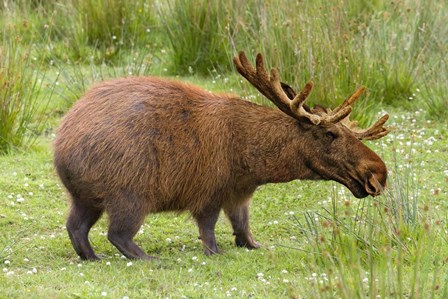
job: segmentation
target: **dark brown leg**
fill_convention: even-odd
[[[220,208],[210,207],[198,214],[193,215],[197,222],[198,228],[199,228],[200,238],[203,244],[204,252],[207,256],[214,254],[219,253],[219,249],[218,249],[215,237],[215,231],[214,233],[216,223],[219,216]]]
[[[92,248],[88,239],[88,234],[91,228],[101,216],[103,212],[103,209],[93,207],[81,204],[79,200],[75,201],[72,204],[71,210],[67,221],[66,226],[71,242],[75,250],[82,260],[97,260],[99,259],[94,252]]]
[[[133,196],[128,195],[127,198],[120,199],[116,201],[110,212],[108,211],[110,223],[109,222],[108,238],[111,243],[125,256],[130,259],[145,259],[147,260],[155,258],[146,254],[139,246],[134,243],[133,238],[135,236],[144,220],[145,214],[141,206],[136,205],[132,207],[132,203],[138,203],[142,200],[138,198],[129,198]]]
[[[255,241],[251,233],[249,226],[249,201],[242,205],[235,207],[230,207],[225,209],[225,212],[231,222],[233,229],[235,237],[235,242],[237,246],[241,247],[245,247],[251,249],[255,249],[260,247],[260,244]]]

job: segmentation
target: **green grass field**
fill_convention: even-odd
[[[27,1],[3,1],[0,11],[0,118],[0,298],[394,298],[448,298],[448,69],[447,65],[448,39],[447,27],[448,5],[443,1],[317,1],[308,3],[289,1],[283,6],[274,1],[211,1],[199,0],[147,1],[101,0]],[[196,225],[189,215],[172,213],[149,215],[135,240],[147,253],[160,257],[159,261],[145,262],[125,259],[107,239],[107,217],[103,217],[90,233],[90,241],[102,260],[98,262],[81,262],[71,245],[64,225],[68,208],[67,196],[56,176],[52,161],[52,139],[61,117],[92,83],[107,78],[134,75],[173,76],[212,91],[226,91],[263,104],[270,104],[236,75],[230,60],[240,49],[252,56],[259,51],[263,52],[269,65],[279,67],[282,78],[298,88],[311,78],[317,85],[310,102],[333,106],[361,85],[367,86],[368,93],[358,104],[354,115],[365,125],[386,111],[391,117],[387,124],[395,129],[383,139],[366,143],[383,158],[389,170],[388,189],[378,198],[355,199],[345,187],[333,182],[296,181],[286,184],[271,184],[258,188],[251,205],[251,228],[256,239],[263,246],[253,251],[235,247],[230,224],[222,214],[216,228],[217,240],[224,253],[210,257],[203,255]]]

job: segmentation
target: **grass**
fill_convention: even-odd
[[[447,28],[445,24],[448,8],[444,1],[285,1],[281,7],[274,1],[142,1],[113,1],[65,0],[61,1],[4,1],[0,4],[1,46],[0,57],[3,100],[1,110],[1,138],[17,131],[17,139],[0,159],[0,298],[222,298],[226,297],[279,298],[386,298],[448,298],[447,243],[448,178],[447,81]],[[135,240],[146,252],[161,257],[157,262],[130,261],[123,258],[106,238],[107,219],[102,219],[91,231],[91,240],[96,251],[103,259],[98,262],[83,262],[76,256],[65,230],[67,207],[66,195],[54,173],[51,146],[54,130],[61,117],[92,83],[112,77],[139,75],[170,76],[202,86],[208,90],[230,92],[259,103],[270,104],[234,72],[230,57],[244,49],[252,59],[256,52],[263,52],[268,66],[278,66],[283,80],[298,89],[311,78],[317,83],[310,102],[333,106],[362,84],[369,90],[357,106],[355,116],[364,124],[377,117],[380,111],[387,110],[391,116],[389,123],[396,129],[380,141],[367,143],[385,160],[390,173],[387,192],[379,198],[355,199],[344,187],[332,182],[297,182],[263,186],[255,194],[251,210],[251,225],[254,235],[263,247],[255,252],[234,247],[229,223],[222,215],[217,226],[217,240],[225,254],[207,258],[202,253],[196,226],[188,214],[150,214]],[[3,115],[13,110],[17,121]],[[31,147],[27,139],[36,141]]]

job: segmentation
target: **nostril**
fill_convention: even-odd
[[[383,187],[373,175],[366,180],[365,184],[365,188],[366,192],[373,196],[377,196],[378,195],[382,192],[383,188]]]

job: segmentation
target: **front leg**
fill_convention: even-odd
[[[241,205],[232,207],[226,207],[224,210],[230,221],[232,225],[235,237],[235,242],[238,247],[245,247],[251,249],[255,249],[260,247],[259,243],[255,241],[250,230],[249,225],[249,200]]]
[[[205,209],[199,213],[193,214],[193,216],[196,220],[199,230],[200,238],[203,244],[204,252],[207,256],[214,254],[219,253],[219,249],[218,249],[215,236],[215,231],[214,233],[216,223],[219,216],[220,207],[216,208],[217,207],[211,207],[206,209]]]

